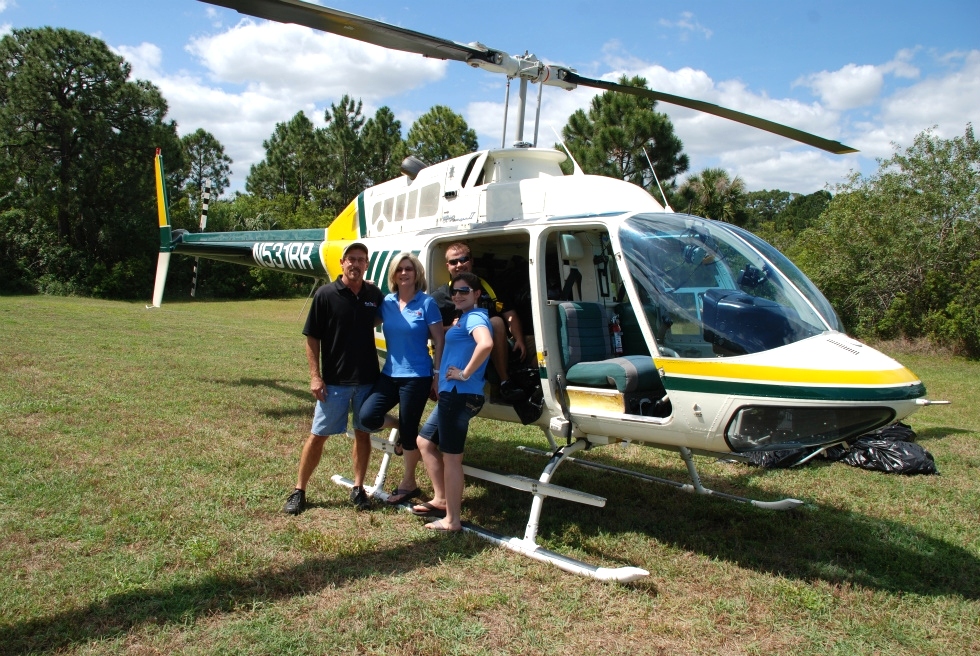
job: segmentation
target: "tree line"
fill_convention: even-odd
[[[130,79],[130,65],[100,40],[76,31],[47,28],[15,30],[0,40],[0,293],[74,294],[140,300],[150,294],[158,245],[151,157],[157,147],[164,153],[173,226],[197,231],[203,180],[213,184],[207,229],[216,231],[323,227],[365,187],[396,177],[403,157],[412,155],[429,164],[477,150],[476,134],[459,114],[439,104],[417,119],[402,138],[402,125],[387,106],[366,117],[360,101],[345,95],[325,111],[321,128],[302,112],[281,123],[263,143],[265,157],[248,171],[244,192],[225,196],[233,163],[218,140],[202,128],[179,137],[162,94],[149,82]],[[800,266],[828,296],[850,333],[863,338],[924,337],[980,357],[980,236],[977,231],[980,202],[980,149],[968,124],[962,137],[942,140],[929,130],[917,136],[912,145],[879,162],[878,171],[867,178],[856,173],[833,189],[803,195],[780,190],[746,191],[744,181],[722,169],[708,168],[677,182],[690,163],[668,117],[649,99],[609,92],[595,96],[589,107],[574,113],[562,131],[563,144],[586,172],[620,178],[641,186],[674,209],[740,225],[768,240]],[[199,296],[238,298],[308,293],[308,281],[273,271],[206,262]],[[190,289],[190,267],[176,266],[169,284]],[[645,87],[643,78],[622,78],[623,83]]]

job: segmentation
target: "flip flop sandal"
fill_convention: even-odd
[[[411,490],[402,490],[398,488],[394,489],[389,495],[385,503],[392,505],[397,505],[409,500],[421,494],[421,490],[417,487]],[[396,500],[393,500],[393,497],[400,497]]]
[[[411,510],[412,513],[418,516],[429,517],[443,518],[447,515],[445,510],[437,507],[428,502],[424,502],[415,506]]]

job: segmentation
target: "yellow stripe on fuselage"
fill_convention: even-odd
[[[780,384],[819,385],[865,385],[888,386],[918,383],[919,379],[910,371],[902,366],[894,369],[865,371],[855,370],[826,370],[807,368],[792,368],[720,362],[714,360],[710,362],[661,358],[655,358],[655,365],[665,371],[665,375],[719,380],[746,381]]]
[[[361,238],[358,228],[357,198],[342,211],[337,216],[327,229],[327,237],[329,241],[346,242],[357,240]]]

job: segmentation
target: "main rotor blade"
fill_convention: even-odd
[[[638,87],[584,77],[568,70],[562,77],[563,81],[574,84],[641,96],[707,113],[760,129],[836,154],[843,154],[859,152],[852,147],[765,119],[722,107],[714,104]]]
[[[363,17],[299,0],[199,0],[232,9],[244,14],[279,22],[296,24],[387,48],[420,54],[435,59],[460,61],[510,75],[517,74],[519,67],[514,57],[479,45],[468,45],[413,31]],[[857,152],[854,148],[785,125],[709,103],[642,88],[580,76],[571,70],[561,67],[561,74],[552,81],[543,83],[561,86],[578,85],[637,95],[711,114],[766,131],[836,154],[843,154]]]
[[[200,0],[200,1],[233,9],[243,14],[283,23],[293,23],[391,49],[420,54],[430,58],[468,62],[474,59],[491,61],[490,51],[424,34],[337,10],[297,0]]]

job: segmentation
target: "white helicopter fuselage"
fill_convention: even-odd
[[[663,388],[638,397],[610,386],[584,386],[571,381],[560,356],[563,346],[558,308],[564,301],[548,291],[548,279],[557,274],[563,281],[574,268],[584,275],[566,302],[596,305],[611,313],[626,299],[639,308],[641,292],[628,274],[617,229],[632,217],[653,215],[682,224],[715,223],[669,212],[640,187],[619,180],[582,174],[564,175],[559,167],[565,156],[556,150],[510,148],[477,152],[421,169],[413,178],[407,176],[367,189],[352,207],[346,236],[332,232],[328,247],[340,249],[348,240],[361,239],[372,251],[368,278],[385,282],[391,261],[400,251],[415,251],[426,265],[431,289],[448,280],[443,257],[449,243],[467,241],[478,262],[485,256],[498,268],[516,256],[527,261],[536,362],[542,383],[544,411],[536,423],[556,433],[603,443],[621,440],[706,453],[723,453],[830,443],[847,434],[904,418],[916,409],[925,390],[919,380],[898,362],[828,326],[803,339],[752,353],[717,355],[703,338],[703,325],[672,338],[690,341],[692,358],[655,336],[652,321],[640,319],[629,327],[644,344]],[[487,403],[483,416],[517,422],[514,410],[506,404]],[[630,411],[629,403],[655,404],[662,399],[653,393],[663,392],[668,402],[654,412]],[[704,288],[692,288],[691,298],[703,303]],[[378,329],[378,353],[385,354],[384,337]],[[605,259],[598,274],[593,263]],[[819,420],[820,413],[840,419]]]

